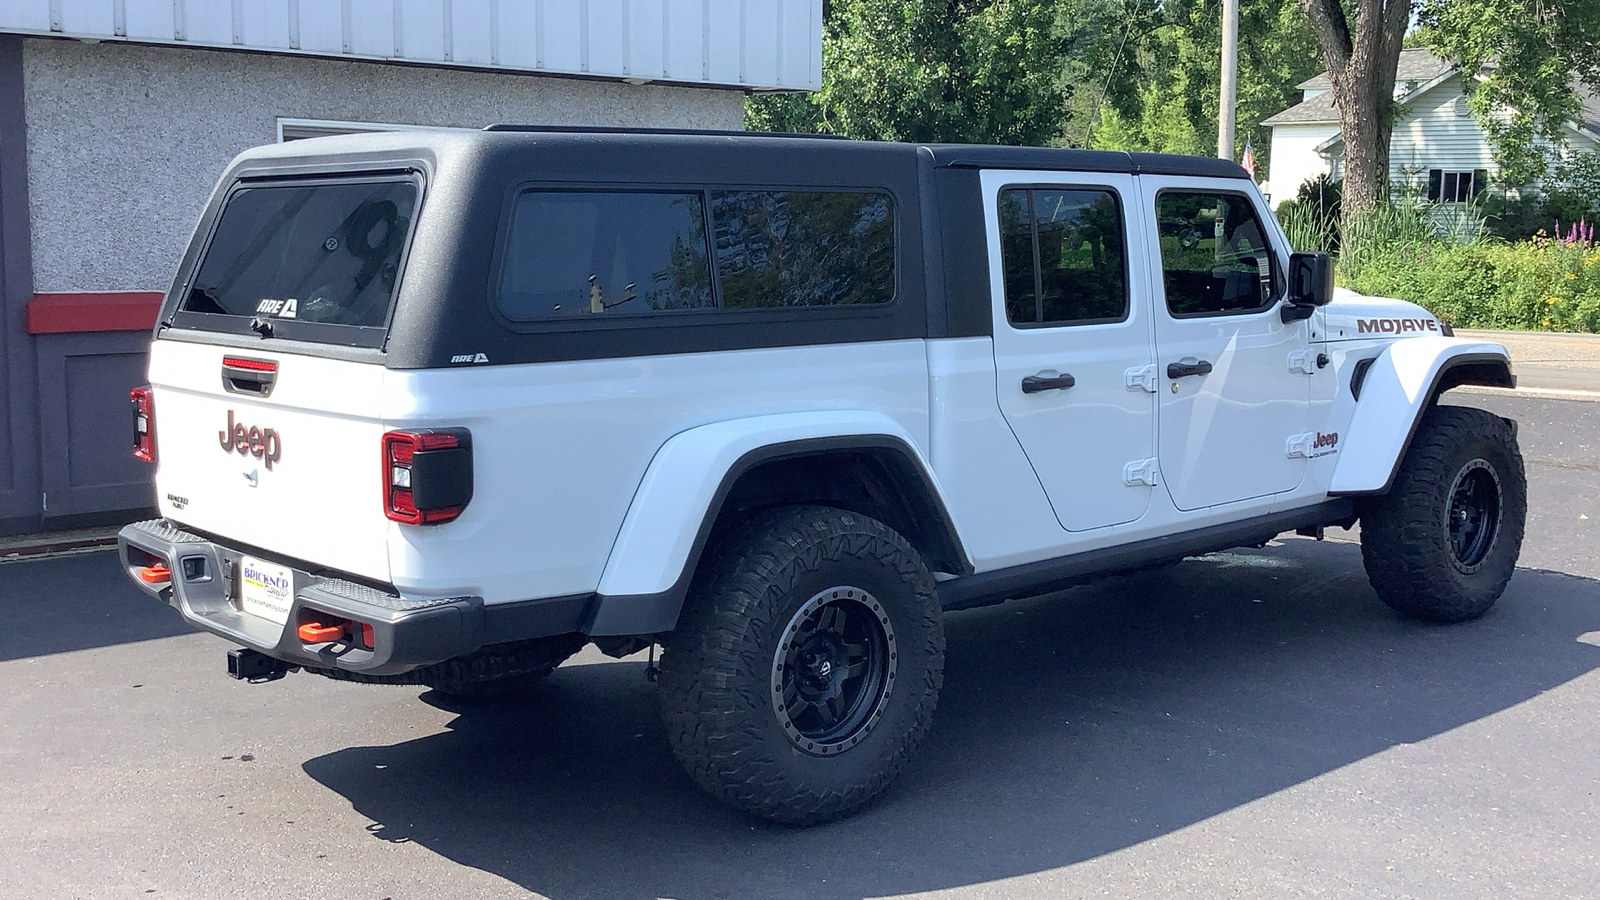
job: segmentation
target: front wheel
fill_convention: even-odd
[[[1484,410],[1440,405],[1425,412],[1389,493],[1367,501],[1361,513],[1363,561],[1373,588],[1386,604],[1405,615],[1432,622],[1460,622],[1480,617],[1498,600],[1515,569],[1524,533],[1527,489],[1523,463],[1512,424]]]
[[[944,646],[941,615],[930,575],[917,552],[896,532],[870,517],[821,507],[795,507],[764,513],[747,522],[706,561],[676,631],[669,637],[659,679],[662,708],[673,750],[693,779],[713,794],[748,812],[786,825],[812,825],[851,815],[881,794],[907,762],[928,732],[942,681]]]

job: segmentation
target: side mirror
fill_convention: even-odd
[[[1334,287],[1334,267],[1329,252],[1295,252],[1291,254],[1288,266],[1288,283],[1287,300],[1290,305],[1305,307],[1319,307],[1332,301]]]

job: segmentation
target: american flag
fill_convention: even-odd
[[[1256,173],[1256,163],[1254,157],[1250,139],[1247,136],[1247,140],[1240,163],[1243,168],[1254,178]]]

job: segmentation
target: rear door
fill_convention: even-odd
[[[983,178],[991,252],[993,330],[999,404],[1064,528],[1078,532],[1142,518],[1150,503],[1154,474],[1155,403],[1148,377],[1153,363],[1145,243],[1135,224],[1138,204],[1133,176],[1109,174],[985,172]]]
[[[226,541],[385,582],[389,576],[379,460],[385,375],[381,349],[399,281],[408,237],[420,204],[421,183],[406,174],[244,182],[231,189],[194,269],[180,286],[178,303],[152,350],[149,374],[155,395],[158,500],[164,516]]]

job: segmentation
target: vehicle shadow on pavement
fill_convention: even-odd
[[[149,597],[131,583],[114,550],[0,564],[0,627],[0,662],[194,633],[174,609]]]
[[[1417,742],[1516,705],[1600,666],[1600,649],[1579,638],[1600,630],[1600,581],[1520,569],[1501,603],[1479,622],[1444,628],[1405,621],[1380,604],[1366,583],[1356,545],[1292,540],[1266,551],[1237,551],[1188,561],[1174,569],[1115,578],[1059,596],[948,616],[949,652],[943,697],[929,745],[885,799],[855,819],[805,831],[771,826],[725,808],[696,789],[670,756],[641,663],[565,667],[523,702],[467,710],[445,732],[392,746],[352,748],[309,760],[304,770],[376,823],[369,830],[383,840],[408,841],[553,898],[762,897],[855,898],[935,890],[1051,870],[1161,836],[1395,746]]]

